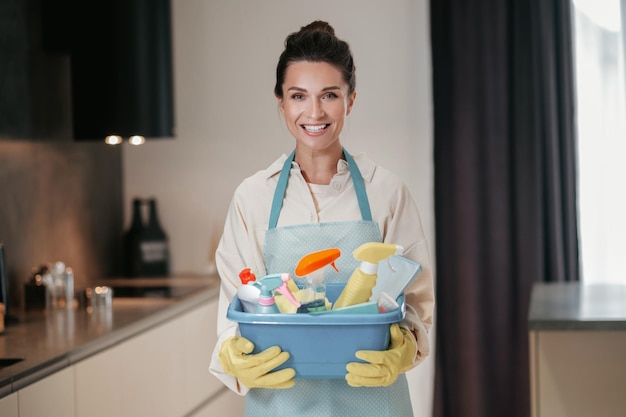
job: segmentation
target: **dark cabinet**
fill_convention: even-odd
[[[124,137],[139,135],[149,138],[174,137],[174,126],[170,0],[0,0],[0,138],[103,140],[105,136],[114,134]]]
[[[32,0],[0,0],[0,138],[48,139],[52,138],[69,140],[71,133],[70,88],[70,58],[68,53],[47,50],[44,42],[43,15],[40,2]]]

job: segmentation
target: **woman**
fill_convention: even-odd
[[[429,254],[418,211],[407,188],[394,174],[375,164],[364,155],[352,156],[341,146],[340,135],[346,118],[350,113],[356,98],[354,62],[348,44],[335,36],[333,28],[325,22],[317,21],[288,36],[277,66],[275,95],[288,129],[295,139],[295,151],[288,157],[284,155],[267,168],[244,180],[235,192],[215,258],[221,280],[218,326],[219,339],[212,357],[211,372],[237,393],[246,396],[246,416],[367,416],[412,416],[405,372],[418,364],[429,354],[428,331],[431,326],[434,300]],[[404,246],[403,256],[420,263],[424,270],[406,291],[407,315],[400,325],[392,325],[390,348],[381,352],[363,351],[356,354],[367,363],[349,363],[345,380],[294,380],[294,370],[289,368],[271,372],[290,357],[277,346],[252,355],[253,343],[238,335],[237,324],[226,320],[226,311],[240,284],[237,274],[247,267],[258,276],[292,270],[303,255],[323,248],[339,247],[343,255],[336,261],[340,274],[334,275],[339,282],[346,282],[358,264],[349,254],[361,244],[374,241],[393,243]]]

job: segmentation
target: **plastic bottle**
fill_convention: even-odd
[[[305,277],[304,286],[300,292],[300,301],[302,304],[297,313],[319,312],[326,310],[326,284],[324,267],[330,265],[338,272],[334,262],[340,255],[340,250],[336,248],[330,248],[305,255],[299,262],[295,270],[296,276]]]
[[[300,302],[301,300],[302,305],[298,312],[318,312],[327,310],[326,305],[326,287],[324,275],[324,270],[318,270],[307,275],[306,278],[304,287],[301,291]]]
[[[403,246],[387,243],[369,242],[356,249],[353,253],[354,258],[361,261],[360,266],[354,271],[340,295],[334,304],[332,309],[337,309],[361,303],[368,302],[372,294],[372,290],[376,283],[378,267],[378,263],[392,255],[403,253]]]
[[[242,283],[243,284],[237,288],[237,295],[242,304],[244,311],[248,313],[255,313],[258,304],[261,291],[261,285],[256,280],[255,276],[251,271],[249,267],[240,272],[239,276]]]
[[[280,274],[270,274],[260,279],[261,292],[259,296],[258,304],[256,309],[256,313],[267,314],[278,314],[280,311],[275,302],[273,292],[275,290],[279,292],[285,296],[299,308],[300,304],[294,297],[288,288],[287,283],[291,278],[290,274],[286,273],[282,273]]]

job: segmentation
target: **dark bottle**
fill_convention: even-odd
[[[141,275],[142,271],[141,239],[141,235],[145,226],[142,217],[142,200],[136,197],[133,201],[132,218],[130,227],[124,236],[125,270],[126,275],[132,277],[136,277]]]
[[[169,275],[169,249],[167,236],[160,224],[158,217],[156,203],[155,199],[142,200],[136,197],[133,201],[133,211],[131,225],[125,236],[126,275],[130,277],[164,277]],[[146,203],[148,206],[148,222],[145,224],[142,217],[143,207]]]
[[[0,326],[3,330],[6,323],[7,324],[5,319],[8,315],[8,279],[5,266],[4,249],[3,243],[4,242],[0,241],[0,306],[0,320],[2,320],[2,325]]]
[[[167,236],[160,224],[158,217],[156,203],[155,199],[148,199],[149,213],[148,223],[141,233],[141,241],[140,245],[142,260],[142,275],[149,277],[160,277],[169,275],[169,248]]]

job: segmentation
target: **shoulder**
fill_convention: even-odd
[[[237,187],[235,193],[235,197],[240,196],[248,196],[251,194],[256,195],[265,191],[270,191],[273,193],[281,170],[287,156],[283,154],[266,168],[258,171],[244,179]]]
[[[392,171],[378,164],[371,159],[364,153],[360,153],[353,155],[353,157],[358,166],[365,183],[371,183],[369,184],[389,187],[400,188],[404,187],[404,181],[396,174]]]
[[[381,213],[393,212],[414,206],[414,200],[406,184],[402,178],[394,172],[376,163],[370,159],[364,154],[358,154],[353,156],[363,176],[370,203],[373,209]]]

